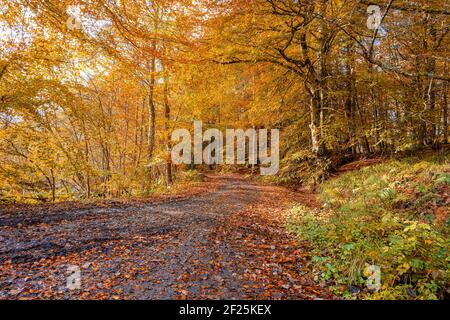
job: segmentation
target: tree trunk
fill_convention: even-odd
[[[151,68],[150,72],[151,72],[149,87],[148,104],[149,117],[148,132],[148,147],[147,158],[149,162],[153,156],[154,152],[155,134],[155,121],[156,117],[154,96],[155,84],[156,60],[153,56],[151,63]]]
[[[443,126],[443,134],[442,139],[444,144],[448,144],[449,125],[448,122],[448,111],[449,107],[448,102],[448,95],[447,97],[448,91],[448,83],[445,83],[443,91],[443,102],[442,106],[443,112],[442,110],[443,116],[442,124]]]
[[[172,147],[171,145],[170,122],[170,111],[171,113],[168,94],[168,75],[164,69],[164,119],[165,117],[164,127],[166,138],[166,175],[166,183],[168,187],[173,183],[172,170],[171,151]]]
[[[51,182],[52,198],[52,202],[55,202],[56,200],[56,179],[54,173],[53,169],[52,171],[51,169]]]
[[[438,122],[435,115],[436,103],[436,96],[435,81],[434,77],[436,70],[436,59],[432,56],[426,58],[426,70],[427,74],[429,74],[427,86],[426,85],[427,108],[430,115],[430,120],[432,121],[430,130],[428,133],[426,138],[428,143],[432,145],[436,144],[436,138],[437,124]],[[429,45],[425,40],[425,47],[426,51],[430,50],[435,45],[436,41],[436,30],[433,25],[433,21],[429,21],[430,24],[427,29],[429,30],[430,40],[431,44]]]

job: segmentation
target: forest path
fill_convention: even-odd
[[[319,299],[332,297],[325,288],[314,286],[307,265],[308,258],[307,249],[284,229],[283,209],[292,202],[307,200],[306,196],[283,188],[253,183],[236,176],[209,176],[206,183],[218,183],[219,187],[213,191],[179,200],[169,200],[156,204],[135,204],[51,212],[0,214],[0,298],[63,299]],[[80,288],[69,290],[67,284],[68,266],[73,266],[80,271]]]

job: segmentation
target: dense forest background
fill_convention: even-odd
[[[170,133],[177,128],[192,129],[193,120],[203,120],[205,127],[224,128],[281,128],[281,145],[282,166],[277,181],[287,183],[306,183],[319,181],[337,166],[351,159],[378,154],[412,153],[427,147],[438,149],[449,143],[449,106],[448,102],[450,5],[447,1],[360,0],[356,1],[326,0],[229,0],[225,1],[195,0],[102,0],[98,1],[32,0],[0,0],[0,202],[51,201],[78,198],[144,196],[161,186],[168,186],[182,178],[187,168],[174,167],[170,160]],[[380,7],[380,27],[371,27],[372,12],[368,12],[369,4]]]

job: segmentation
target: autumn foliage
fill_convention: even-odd
[[[201,120],[216,128],[248,127],[281,129],[284,167],[279,180],[291,183],[306,182],[298,171],[310,168],[308,161],[321,163],[324,175],[343,161],[363,155],[409,151],[428,146],[437,148],[448,142],[448,6],[440,1],[430,1],[413,4],[408,1],[359,1],[291,0],[169,1],[25,1],[2,1],[0,8],[0,178],[0,197],[2,201],[50,201],[74,198],[109,197],[145,195],[159,185],[171,185],[180,168],[174,168],[169,161],[170,133],[173,128],[190,128],[193,120]],[[368,4],[379,5],[382,25],[378,29],[368,28]],[[323,175],[319,174],[313,182],[319,181]]]

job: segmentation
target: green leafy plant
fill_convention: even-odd
[[[325,281],[337,288],[345,298],[386,299],[438,299],[446,289],[450,279],[449,256],[448,224],[441,222],[435,213],[439,210],[444,213],[448,187],[448,154],[447,157],[393,161],[351,172],[326,182],[322,185],[320,194],[323,206],[319,211],[302,206],[293,207],[289,215],[289,229],[303,239],[309,241],[313,248],[314,257],[311,262],[318,271],[318,280]],[[365,271],[368,265],[377,265],[381,271],[381,289],[376,291],[368,289],[366,285],[369,275]],[[352,288],[353,293],[347,289]]]

